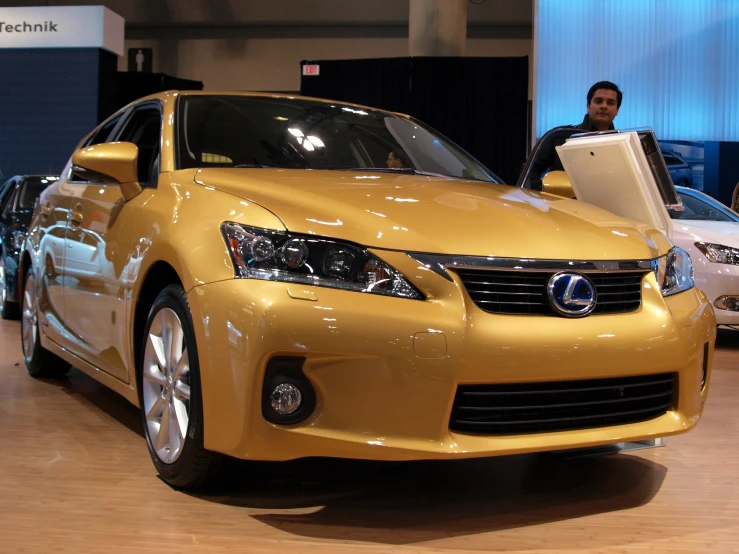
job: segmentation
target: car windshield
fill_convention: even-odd
[[[677,217],[673,216],[674,219],[685,220],[698,220],[724,222],[739,222],[739,217],[717,202],[713,199],[709,200],[678,191],[679,195],[684,207],[684,209]]]
[[[49,184],[58,179],[58,177],[29,176],[25,178],[25,182],[21,190],[18,205],[18,210],[32,210],[34,207],[34,203],[41,193]]]
[[[298,169],[361,170],[383,172],[433,174],[491,182],[502,182],[497,177],[451,142],[418,121],[380,111],[312,100],[272,97],[255,97],[220,95],[207,96],[192,95],[180,98],[178,109],[178,168],[225,167],[266,167]]]

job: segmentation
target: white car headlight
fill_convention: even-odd
[[[700,250],[709,261],[715,263],[739,265],[739,249],[723,245],[711,243],[700,242],[696,242],[695,245],[698,250]]]
[[[668,296],[691,289],[695,286],[694,280],[692,260],[686,251],[678,247],[674,247],[669,251],[667,255],[658,259],[655,273],[663,296]]]
[[[280,231],[254,228],[235,223],[225,222],[220,226],[234,264],[236,277],[289,282],[414,299],[425,299],[422,294],[396,270],[359,246],[330,239],[293,234]]]

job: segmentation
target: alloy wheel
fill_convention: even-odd
[[[173,464],[181,453],[186,439],[189,421],[190,399],[190,373],[188,352],[181,321],[175,312],[169,308],[163,308],[152,320],[147,338],[144,356],[142,386],[143,406],[148,436],[154,451],[159,459],[166,464]]]

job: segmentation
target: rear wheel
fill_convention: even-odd
[[[215,478],[224,456],[204,449],[203,411],[197,349],[188,300],[183,288],[178,285],[170,285],[159,294],[152,307],[145,329],[139,375],[139,396],[146,439],[151,457],[162,479],[172,486],[180,488],[193,488],[206,484]]]
[[[19,315],[19,307],[17,303],[8,300],[7,279],[7,274],[6,274],[4,254],[0,253],[0,316],[4,319],[18,319]]]
[[[35,280],[32,270],[29,270],[24,282],[23,305],[21,324],[21,336],[25,363],[29,374],[33,377],[60,377],[67,374],[71,365],[51,352],[43,348],[40,343],[39,336],[37,310],[37,297],[35,287]]]

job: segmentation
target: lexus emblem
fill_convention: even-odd
[[[595,287],[591,280],[585,275],[569,272],[563,272],[553,275],[549,281],[547,289],[549,303],[557,314],[567,317],[582,317],[591,313],[596,305],[597,295]]]

